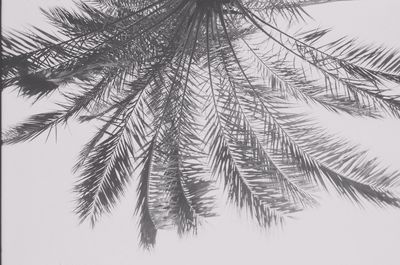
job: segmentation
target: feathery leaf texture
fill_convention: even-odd
[[[138,217],[140,243],[146,250],[154,246],[158,230],[175,227],[179,235],[197,232],[197,228],[206,218],[215,216],[214,190],[221,184],[229,202],[246,212],[262,227],[283,223],[286,217],[317,204],[316,193],[321,190],[333,191],[357,203],[371,202],[379,206],[400,207],[400,196],[393,191],[400,185],[400,172],[384,168],[361,148],[328,132],[305,112],[298,109],[299,104],[316,105],[338,114],[376,118],[389,115],[400,119],[400,93],[388,88],[400,86],[400,55],[398,50],[372,45],[358,45],[356,40],[346,37],[331,41],[328,29],[310,29],[291,34],[291,26],[306,23],[309,16],[306,6],[336,2],[340,0],[162,0],[92,0],[76,3],[77,9],[73,11],[60,7],[42,11],[55,29],[53,33],[34,27],[28,32],[9,32],[2,37],[2,89],[16,88],[21,96],[43,101],[54,96],[52,92],[59,90],[59,110],[36,114],[2,133],[2,144],[13,144],[32,140],[44,132],[48,133],[72,119],[82,122],[98,121],[99,130],[83,148],[74,169],[80,176],[75,186],[77,201],[76,213],[82,221],[89,220],[94,225],[104,212],[110,212],[133,180],[137,180],[137,203],[135,211]],[[282,23],[289,25],[289,30],[282,30]]]

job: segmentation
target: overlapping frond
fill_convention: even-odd
[[[329,54],[333,57],[335,57],[344,69],[352,75],[361,77],[372,82],[381,82],[380,78],[385,80],[400,83],[400,57],[397,49],[388,49],[382,46],[366,45],[358,45],[355,39],[351,39],[347,37],[343,37],[335,41],[322,44],[321,40],[328,34],[330,30],[324,29],[317,29],[301,33],[300,38],[302,40],[313,45],[318,45],[319,50]]]
[[[244,79],[248,86],[246,90],[248,105],[253,113],[257,113],[258,118],[264,116],[266,119],[262,127],[267,128],[274,128],[278,131],[274,135],[274,140],[281,141],[296,159],[300,162],[300,166],[306,166],[306,173],[313,173],[316,181],[324,186],[324,177],[327,177],[341,193],[357,200],[358,195],[375,202],[398,206],[398,198],[394,196],[389,192],[381,191],[384,187],[369,185],[360,181],[353,181],[357,176],[352,177],[346,176],[350,172],[341,173],[324,164],[324,163],[318,160],[321,158],[311,156],[308,152],[314,148],[321,146],[321,142],[329,143],[328,139],[321,134],[316,136],[309,130],[310,126],[300,127],[302,119],[295,121],[297,126],[296,130],[297,134],[304,135],[306,131],[309,138],[303,142],[312,143],[308,150],[304,150],[279,122],[277,115],[285,115],[284,111],[277,112],[277,107],[269,104],[263,98],[267,97],[266,91],[255,85],[241,64],[239,59],[235,53],[233,45],[227,38],[232,54],[235,59],[235,63],[240,70]],[[388,173],[383,175],[385,180],[390,176],[394,176],[394,179],[398,179],[398,173]],[[378,170],[379,174],[373,176],[376,180],[385,172]],[[373,166],[366,171],[371,171],[376,168],[376,164],[369,162]],[[357,153],[353,156],[360,159],[361,155]],[[270,134],[264,129],[263,136]],[[335,154],[327,155],[326,152],[322,155],[331,157]],[[343,155],[343,152],[336,152],[335,155]],[[348,149],[346,149],[347,153],[355,147]],[[316,143],[310,139],[318,139]],[[294,114],[288,114],[289,118]],[[253,108],[258,105],[260,108]],[[247,87],[244,85],[242,90]],[[356,164],[361,162],[357,160]],[[221,22],[222,26],[225,23]]]
[[[199,96],[195,91],[193,84],[184,84],[174,95],[168,115],[168,123],[162,135],[162,143],[160,146],[163,150],[165,157],[164,163],[165,167],[164,176],[168,183],[167,187],[172,217],[177,226],[177,230],[180,235],[190,231],[196,233],[198,224],[201,222],[201,218],[213,216],[213,197],[209,194],[212,189],[211,180],[207,180],[206,156],[202,150],[203,145],[201,140],[198,135],[200,127],[198,123],[198,99],[195,98]]]
[[[75,186],[77,197],[76,212],[81,221],[90,220],[93,225],[102,214],[111,211],[125,191],[132,179],[137,179],[137,202],[135,210],[138,218],[140,244],[147,249],[154,246],[158,229],[176,227],[178,234],[195,233],[204,219],[215,215],[213,189],[219,182],[230,202],[247,213],[263,228],[283,223],[286,217],[317,204],[316,193],[320,190],[333,190],[357,203],[368,201],[380,206],[400,207],[400,196],[393,191],[400,185],[400,173],[381,166],[377,159],[373,159],[360,147],[329,133],[308,114],[295,107],[301,104],[315,104],[335,113],[355,116],[382,117],[386,114],[400,118],[400,103],[398,93],[384,87],[400,85],[400,56],[398,50],[375,46],[359,46],[356,41],[347,37],[327,42],[328,29],[305,30],[296,34],[280,28],[282,21],[290,25],[304,22],[309,16],[303,6],[328,3],[336,0],[145,0],[137,1],[115,0],[92,0],[78,3],[75,11],[57,7],[43,12],[55,28],[54,34],[36,27],[29,32],[11,32],[2,37],[2,88],[16,87],[20,95],[41,100],[59,89],[58,110],[33,115],[25,121],[3,132],[2,143],[13,144],[30,140],[73,119],[83,122],[97,121],[99,129],[81,151],[74,170],[81,174]]]
[[[207,120],[217,122],[218,130],[216,134],[215,124],[211,123],[210,130],[207,135],[214,172],[219,172],[224,178],[225,187],[228,191],[229,198],[240,207],[246,207],[263,227],[275,223],[281,223],[285,214],[298,210],[297,203],[306,205],[314,203],[313,197],[303,188],[310,188],[302,176],[298,176],[298,170],[283,165],[284,159],[273,160],[273,157],[279,154],[269,152],[264,144],[265,136],[259,136],[250,122],[250,118],[243,106],[237,91],[243,88],[243,80],[238,80],[236,76],[241,76],[231,67],[235,65],[230,58],[229,50],[220,49],[215,60],[219,58],[221,69],[217,69],[219,77],[224,77],[217,82],[209,85],[214,99]],[[210,83],[214,78],[210,75]]]
[[[276,23],[278,19],[282,19],[289,23],[303,21],[310,16],[304,8],[306,6],[323,4],[342,1],[350,1],[348,0],[277,0],[263,1],[257,0],[253,1],[251,0],[247,0],[242,2],[244,6],[250,10],[262,16],[264,20],[267,20],[272,23]],[[238,10],[237,13],[242,13]]]
[[[292,36],[263,20],[257,15],[253,13],[241,5],[238,5],[243,11],[252,23],[258,27],[262,33],[269,37],[273,44],[279,47],[277,52],[284,53],[294,60],[294,64],[305,69],[309,69],[307,74],[319,76],[325,82],[324,86],[331,90],[335,94],[340,93],[347,96],[349,100],[353,100],[362,106],[371,106],[376,107],[396,117],[399,115],[399,103],[397,95],[388,94],[381,90],[377,85],[377,79],[380,77],[390,78],[390,82],[395,80],[396,72],[386,73],[382,74],[377,70],[371,70],[362,66],[335,56],[304,42],[298,38]],[[396,64],[398,56],[391,49],[378,54],[378,58],[375,63],[383,60],[385,65]],[[362,51],[363,54],[358,56],[367,56],[371,53],[367,50]],[[391,71],[397,71],[395,67],[388,66]],[[382,67],[379,63],[376,67]]]

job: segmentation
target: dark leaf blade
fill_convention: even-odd
[[[9,129],[2,133],[2,144],[14,144],[26,141],[32,140],[44,132],[51,129],[58,124],[64,115],[64,111],[56,111],[54,112],[42,113],[34,115],[29,118],[24,122]]]

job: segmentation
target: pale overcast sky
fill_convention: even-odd
[[[80,149],[94,130],[89,126],[79,126],[72,123],[67,129],[58,131],[58,143],[51,139],[45,144],[45,136],[29,143],[3,147],[2,176],[2,257],[4,265],[119,265],[138,264],[143,265],[170,264],[231,264],[312,265],[400,265],[400,210],[385,210],[368,207],[363,210],[349,203],[332,198],[326,199],[319,208],[302,213],[297,220],[290,220],[284,228],[265,232],[260,231],[244,217],[238,217],[235,210],[228,209],[222,210],[222,216],[211,220],[200,230],[198,236],[179,239],[173,231],[163,231],[159,233],[157,245],[152,253],[143,252],[137,247],[138,237],[136,219],[133,215],[135,201],[133,192],[128,193],[110,217],[105,215],[93,230],[87,224],[79,225],[77,219],[72,213],[74,199],[71,189],[76,178],[70,171]],[[315,7],[309,9],[319,25],[333,27],[335,32],[356,36],[365,43],[372,42],[400,48],[400,0],[359,0],[357,1],[336,3]],[[372,154],[381,157],[383,164],[400,170],[400,120],[357,120],[321,114],[322,119],[335,130],[370,149]],[[71,0],[3,0],[2,18],[3,30],[10,27],[21,28],[26,24],[43,25],[43,20],[37,8],[58,5],[71,5]],[[32,111],[28,104],[8,91],[3,94],[2,108],[3,128],[20,121]],[[34,107],[34,113],[44,108],[45,104]]]

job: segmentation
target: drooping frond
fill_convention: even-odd
[[[18,143],[24,141],[28,141],[34,138],[43,132],[49,129],[52,129],[57,122],[62,117],[63,113],[59,111],[44,113],[37,114],[32,116],[24,122],[2,133],[2,143],[7,144],[13,144]]]
[[[297,67],[293,66],[291,61],[286,58],[279,53],[270,55],[264,53],[260,53],[258,48],[251,46],[249,42],[242,38],[241,40],[244,44],[248,52],[248,61],[254,64],[261,78],[266,86],[278,91],[284,97],[290,96],[309,104],[316,104],[336,113],[345,113],[356,116],[366,116],[375,117],[380,115],[373,107],[362,105],[348,98],[347,95],[342,95],[338,93],[332,93],[332,90],[328,90],[323,86],[314,80],[308,80],[303,67]]]
[[[102,214],[111,211],[133,179],[137,180],[137,200],[135,210],[138,220],[140,245],[146,249],[154,247],[158,229],[176,228],[178,234],[195,233],[204,219],[215,215],[213,190],[220,183],[230,202],[245,212],[264,228],[283,223],[286,217],[317,204],[316,192],[323,190],[333,191],[357,203],[371,202],[379,206],[400,207],[400,196],[393,191],[400,186],[400,172],[383,167],[362,148],[330,133],[298,106],[315,105],[339,115],[382,117],[386,115],[400,118],[400,103],[397,89],[400,84],[400,56],[398,50],[369,45],[358,45],[356,40],[347,37],[327,41],[329,30],[319,29],[291,32],[292,25],[306,22],[309,16],[304,6],[336,2],[340,0],[145,0],[137,1],[115,0],[92,0],[77,3],[74,10],[57,7],[43,12],[54,28],[54,33],[36,27],[26,32],[9,32],[2,37],[2,89],[16,88],[21,96],[43,101],[49,96],[57,100],[57,110],[36,114],[2,133],[2,142],[7,145],[32,140],[44,132],[49,133],[73,119],[79,122],[96,122],[99,128],[80,153],[74,171],[81,175],[75,186],[77,198],[76,212],[81,221],[90,220],[93,225]]]
[[[343,37],[335,41],[323,44],[324,45],[318,43],[329,33],[329,30],[323,29],[317,29],[301,33],[300,39],[310,44],[317,45],[322,52],[327,53],[334,57],[347,72],[356,77],[361,77],[372,82],[380,83],[384,80],[400,83],[400,56],[397,49],[388,49],[381,46],[367,45],[361,46],[357,44],[356,40]]]
[[[312,204],[314,201],[311,195],[300,186],[308,185],[305,182],[301,183],[304,178],[297,176],[298,172],[292,168],[281,166],[272,157],[277,154],[270,153],[266,150],[262,138],[257,135],[249,121],[249,117],[245,112],[239,99],[237,90],[243,88],[242,80],[237,80],[239,73],[232,68],[232,60],[228,58],[236,56],[225,49],[219,49],[216,59],[219,63],[213,62],[217,65],[222,65],[220,69],[216,69],[219,76],[224,78],[217,83],[212,82],[211,68],[209,67],[211,96],[213,97],[210,113],[207,119],[211,122],[217,123],[219,128],[217,132],[212,123],[207,137],[211,147],[210,151],[214,172],[222,173],[225,178],[224,182],[230,199],[240,207],[246,207],[263,227],[275,223],[282,223],[285,213],[296,211],[296,206],[292,203],[305,204]]]
[[[176,223],[179,235],[191,231],[196,232],[198,223],[201,221],[200,217],[208,217],[212,216],[213,198],[208,194],[211,189],[211,182],[203,178],[206,172],[204,160],[205,156],[201,149],[202,145],[201,139],[196,135],[200,130],[198,108],[200,95],[196,91],[195,76],[190,74],[190,70],[196,59],[195,55],[199,37],[202,26],[201,23],[204,18],[204,13],[200,12],[192,22],[194,38],[191,51],[183,77],[180,82],[174,87],[180,88],[171,93],[171,105],[165,113],[168,123],[167,127],[162,136],[162,147],[165,153],[167,167],[166,165],[165,178],[169,181],[168,190],[170,201],[171,213]]]
[[[201,139],[196,135],[199,131],[199,125],[195,118],[199,116],[196,111],[198,96],[193,89],[192,84],[182,84],[181,89],[176,91],[171,102],[171,107],[168,111],[168,123],[162,135],[162,143],[160,147],[165,155],[165,160],[163,164],[165,165],[164,177],[168,183],[167,188],[167,193],[171,210],[171,215],[177,226],[177,230],[180,235],[190,231],[196,233],[198,224],[200,223],[202,218],[213,216],[213,197],[208,193],[212,190],[211,181],[206,179],[207,173],[205,155],[201,149],[203,145]]]
[[[272,43],[279,47],[277,53],[285,53],[293,57],[294,63],[299,59],[301,60],[298,64],[304,67],[304,63],[321,74],[321,78],[327,81],[326,86],[333,90],[342,90],[350,98],[358,102],[363,105],[371,105],[379,107],[392,115],[397,116],[399,106],[397,97],[392,95],[388,95],[376,87],[376,76],[380,74],[374,73],[371,77],[371,72],[357,65],[345,61],[324,52],[284,32],[273,25],[263,20],[259,16],[247,9],[243,5],[239,4],[237,6],[256,27],[272,41]],[[394,55],[393,54],[389,56],[390,60]],[[268,29],[264,28],[265,25]],[[312,71],[307,74],[313,73]]]
[[[20,86],[25,95],[45,94],[51,88],[56,88],[59,83],[69,83],[72,77],[80,79],[95,75],[105,67],[113,66],[124,67],[123,63],[129,61],[129,64],[135,67],[140,67],[144,58],[151,58],[157,55],[154,51],[162,51],[161,46],[156,43],[164,43],[162,31],[165,26],[161,23],[171,20],[171,15],[183,4],[160,16],[159,11],[167,4],[162,1],[158,1],[130,13],[122,18],[116,18],[111,21],[104,18],[102,22],[102,27],[65,40],[57,38],[40,30],[36,33],[14,35],[3,39],[3,65],[2,77],[5,87],[16,84],[30,76],[39,80],[43,84],[47,80],[51,83],[43,87],[44,92],[37,91],[41,89],[36,85],[32,87]],[[170,27],[168,30],[174,31]],[[154,31],[151,35],[150,30]]]
[[[329,143],[328,139],[321,134],[314,138],[311,132],[306,142],[311,143],[311,147],[305,150],[296,142],[279,122],[277,115],[285,115],[284,111],[277,112],[277,107],[269,104],[263,98],[267,97],[265,91],[254,84],[249,76],[241,64],[239,59],[235,53],[233,45],[227,37],[227,41],[229,45],[236,64],[244,77],[244,80],[248,86],[246,90],[247,98],[251,96],[247,106],[249,106],[252,113],[258,113],[259,118],[265,115],[266,119],[264,123],[263,128],[276,128],[278,133],[274,135],[274,140],[281,141],[291,153],[294,158],[300,162],[300,166],[307,166],[307,173],[313,173],[317,183],[324,185],[324,177],[327,177],[342,194],[357,200],[357,196],[361,196],[374,202],[378,203],[383,203],[399,207],[399,201],[397,197],[392,196],[390,192],[386,192],[381,190],[387,188],[386,186],[380,186],[370,185],[361,181],[356,181],[350,177],[346,176],[347,172],[343,174],[333,169],[319,160],[321,158],[311,156],[308,152],[314,148],[321,146],[319,141],[323,141]],[[395,179],[398,178],[398,174],[389,174],[383,176],[384,179],[392,177]],[[309,130],[305,130],[301,128],[297,128],[297,134],[304,135],[304,131],[309,132]],[[371,163],[372,167],[367,170],[372,172],[377,166]],[[382,171],[378,170],[379,174],[372,177],[378,180]],[[335,154],[331,154],[330,157],[343,154],[337,151]],[[361,155],[357,153],[353,156],[360,160]],[[302,117],[300,120],[295,121],[298,127]],[[263,135],[270,134],[264,129]],[[318,139],[317,142],[311,141],[311,139]],[[247,86],[241,86],[243,90]],[[289,118],[294,114],[288,114]],[[320,156],[327,154],[317,154]],[[224,32],[227,34],[226,27]],[[247,99],[244,95],[243,99]],[[221,23],[224,26],[223,20]],[[357,179],[357,176],[352,177]]]

